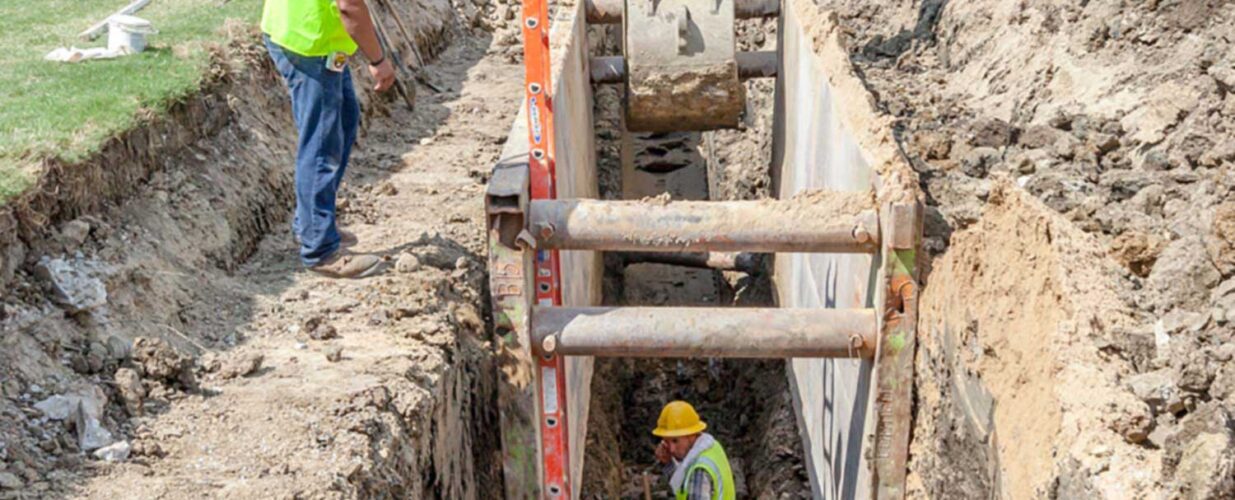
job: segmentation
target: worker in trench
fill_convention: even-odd
[[[349,156],[356,137],[361,113],[347,61],[359,50],[367,61],[367,69],[375,82],[374,91],[382,92],[392,87],[396,76],[392,64],[380,43],[365,0],[265,0],[261,27],[268,52],[289,89],[293,118],[299,134],[294,179],[296,204],[292,230],[298,241],[301,262],[311,270],[330,277],[355,278],[369,275],[377,271],[381,260],[375,255],[350,253],[344,249],[356,243],[355,236],[338,228],[336,218],[336,194],[348,165]]]
[[[683,401],[672,401],[663,408],[653,433],[662,439],[655,451],[655,457],[664,467],[664,476],[669,478],[669,485],[675,497],[680,500],[731,500],[735,498],[736,492],[732,471],[722,445],[710,434],[703,432],[707,427],[691,405]]]

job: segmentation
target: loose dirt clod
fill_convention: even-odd
[[[146,391],[137,372],[129,368],[120,368],[115,372],[114,379],[116,387],[120,393],[121,398],[129,415],[134,417],[143,415],[143,402],[146,395]]]
[[[337,362],[341,360],[343,355],[343,347],[338,345],[330,345],[332,346],[327,346],[324,350],[325,359],[330,362]]]
[[[264,359],[264,355],[260,353],[249,353],[238,356],[235,356],[227,360],[219,371],[218,376],[223,379],[231,379],[239,377],[246,377],[258,372],[261,368]]]
[[[319,316],[312,316],[301,323],[300,331],[313,340],[328,340],[338,338],[337,330],[323,317]]]
[[[183,355],[162,339],[154,338],[140,337],[134,340],[131,359],[138,373],[144,378],[188,390],[194,390],[197,386],[194,370],[195,363],[193,358]]]

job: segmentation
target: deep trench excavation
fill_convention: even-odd
[[[739,498],[802,498],[812,495],[783,360],[597,358],[593,378],[582,498],[643,498],[648,487],[654,498],[669,498],[667,480],[652,453],[659,439],[650,433],[665,402],[681,399],[692,403],[725,449],[733,467]],[[766,80],[746,81],[747,115],[742,129],[702,132],[636,133],[625,132],[620,104],[625,90],[621,86],[593,85],[601,199],[737,200],[769,197],[772,127],[772,83]],[[691,265],[675,264],[665,255],[610,251],[605,256],[603,304],[615,306],[774,307],[769,254],[746,254],[750,263],[743,271],[701,268],[705,258]],[[775,50],[775,22],[746,20],[738,25],[742,50]],[[590,39],[597,40],[594,55],[618,44],[620,30],[592,26]]]
[[[0,208],[0,498],[524,498],[551,495],[566,473],[573,498],[668,498],[650,431],[664,402],[691,401],[731,456],[739,498],[1235,498],[1235,142],[1230,125],[1235,114],[1235,1],[740,0],[733,35],[744,107],[717,107],[728,130],[627,133],[622,79],[620,10],[666,3],[593,0],[608,9],[595,24],[584,0],[554,1],[550,41],[560,198],[538,206],[619,206],[655,223],[709,205],[834,208],[833,199],[880,207],[876,254],[869,229],[847,212],[837,248],[866,252],[773,250],[723,256],[627,236],[657,233],[611,230],[592,240],[647,253],[561,248],[565,299],[555,315],[596,306],[678,309],[628,328],[641,334],[704,308],[787,308],[881,318],[881,358],[859,359],[866,340],[823,324],[833,358],[751,359],[609,358],[599,347],[563,355],[562,387],[530,383],[546,372],[506,371],[571,346],[565,327],[519,347],[497,306],[489,198],[501,165],[533,154],[519,96],[528,89],[520,0],[368,0],[406,71],[414,105],[374,93],[362,66],[355,72],[365,116],[339,202],[340,222],[360,238],[356,250],[381,255],[384,272],[361,280],[335,281],[305,271],[289,231],[296,141],[285,87],[252,26],[228,23],[198,89],[139,119],[80,160],[46,159],[35,187]],[[568,428],[571,447],[549,457],[571,463],[545,484],[537,432]],[[529,241],[549,246],[554,230],[517,225],[518,257],[532,261]],[[570,399],[532,428],[548,393]],[[612,343],[615,331],[592,323],[584,332]],[[766,357],[782,347],[730,343]],[[672,106],[662,106],[644,126],[662,125]],[[897,227],[894,208],[910,208]]]

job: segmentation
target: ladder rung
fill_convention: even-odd
[[[752,358],[827,357],[832,358],[873,357],[876,319],[873,309],[703,308],[680,307],[562,307],[537,306],[532,309],[532,349],[538,354],[548,353],[610,357],[707,357]]]
[[[879,240],[877,216],[869,203],[862,203],[864,193],[825,193],[843,199],[844,203],[814,203],[802,200],[721,201],[672,201],[534,200],[530,207],[530,229],[540,248],[576,250],[641,251],[693,251],[875,253]],[[836,207],[842,207],[850,213],[837,213]]]

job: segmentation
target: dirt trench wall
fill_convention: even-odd
[[[220,30],[228,44],[214,49],[199,88],[178,97],[163,110],[139,109],[137,123],[103,142],[96,152],[77,162],[54,158],[39,161],[37,183],[25,193],[0,206],[0,286],[6,286],[20,267],[32,263],[37,255],[63,250],[53,239],[57,225],[119,204],[137,193],[152,175],[172,169],[179,153],[205,138],[214,137],[239,119],[239,114],[259,109],[276,108],[282,104],[244,95],[248,85],[277,86],[278,76],[263,50],[253,43],[258,37],[256,30],[238,23],[229,23]],[[391,36],[393,46],[408,67],[419,68],[445,50],[456,14],[446,0],[373,1],[374,13]],[[356,85],[367,119],[385,105],[374,99],[369,85]],[[241,260],[253,251],[254,241],[234,246],[236,254],[227,260]],[[362,70],[353,73],[361,82],[369,80]]]
[[[137,443],[153,440],[148,431],[166,411],[201,416],[208,408],[195,408],[197,393],[163,388],[146,399],[153,414],[138,427],[122,406],[113,380],[136,337],[163,339],[187,358],[227,352],[263,334],[249,329],[248,319],[271,313],[255,296],[265,293],[252,283],[252,257],[260,246],[279,245],[291,212],[295,138],[285,87],[251,29],[229,34],[229,45],[218,53],[201,88],[102,145],[100,152],[74,165],[49,163],[35,190],[0,209],[0,282],[8,291],[0,296],[0,469],[17,476],[39,496],[56,496],[85,485],[83,469],[96,470],[87,455],[78,450],[69,428],[41,417],[30,405],[48,396],[83,389],[105,394],[111,403],[100,423],[117,437]],[[343,487],[356,496],[437,495],[488,498],[494,482],[486,473],[493,423],[486,412],[492,392],[487,354],[474,340],[477,326],[449,331],[465,340],[434,350],[431,361],[410,359],[381,373],[374,392],[340,400],[338,413],[325,417],[348,443],[339,443],[365,467],[332,469],[338,476],[250,479],[241,497],[263,496],[273,484],[286,492]],[[452,7],[444,0],[383,3],[383,22],[410,64],[432,58],[449,46],[458,27]],[[54,302],[46,281],[27,271],[41,256],[66,259],[106,290],[106,304],[93,311],[71,313]],[[98,489],[110,488],[111,497],[129,497],[173,484],[172,497],[199,497],[202,483],[193,479],[167,480],[171,460],[142,459],[151,466],[134,482],[114,469]],[[386,119],[387,105],[360,90],[367,127]],[[281,459],[320,473],[324,466],[305,453],[290,453]],[[80,240],[67,247],[63,227],[86,226]],[[204,425],[201,433],[187,433],[183,438],[216,445]],[[444,271],[436,283],[442,290],[459,288]],[[475,278],[466,301],[478,302],[481,278]],[[373,381],[342,370],[336,381]],[[182,476],[212,473],[196,464]],[[255,453],[241,461],[246,467],[263,459]],[[249,419],[249,431],[273,421]],[[360,149],[377,139],[362,131]],[[358,90],[369,87],[358,70]],[[314,405],[333,394],[315,394]]]
[[[954,236],[948,252],[936,260],[922,296],[917,359],[917,410],[911,454],[912,484],[919,494],[935,498],[982,497],[1128,498],[1160,494],[1161,452],[1129,442],[1144,439],[1153,421],[1149,408],[1122,386],[1122,378],[1133,373],[1130,364],[1100,351],[1098,345],[1122,335],[1133,322],[1130,308],[1120,295],[1113,263],[1094,239],[1006,180],[995,187],[979,222]]]
[[[849,64],[847,52],[839,40],[836,17],[807,0],[786,2],[781,15],[781,61],[777,84],[775,145],[773,151],[773,184],[779,198],[787,198],[805,190],[871,191],[878,179],[881,201],[916,199],[916,177],[901,154],[891,134],[891,121],[874,107],[873,100]],[[872,367],[869,361],[813,359],[792,359],[788,369],[815,497],[824,498],[869,497],[869,471],[862,453],[870,402]],[[777,254],[775,262],[775,283],[780,307],[873,308],[875,272],[873,256],[857,254]]]
[[[233,47],[213,53],[211,67],[223,69],[207,75],[200,90],[171,103],[164,114],[152,115],[139,121],[138,125],[104,142],[98,152],[79,162],[72,163],[57,159],[43,160],[39,180],[29,191],[0,207],[0,286],[8,285],[17,270],[39,255],[61,250],[50,238],[58,224],[85,214],[93,214],[122,201],[137,192],[152,174],[174,168],[179,152],[192,146],[203,138],[215,136],[236,120],[246,104],[278,106],[264,97],[252,95],[245,89],[258,81],[265,81],[278,74],[253,52]],[[251,250],[251,243],[236,246],[240,252]],[[240,64],[228,58],[249,59]],[[237,71],[246,65],[249,71]]]
[[[592,108],[593,99],[588,67],[588,52],[583,2],[559,2],[554,4],[555,11],[551,24],[551,78],[553,102],[554,138],[558,198],[598,198],[598,179],[594,138]],[[572,356],[566,358],[567,414],[569,433],[572,495],[578,498],[582,479],[593,366],[593,357]],[[581,251],[561,251],[561,276],[563,304],[569,306],[597,305],[601,302],[602,264],[599,252]],[[528,152],[527,109],[526,102],[515,119],[501,155],[503,159],[526,157]]]

